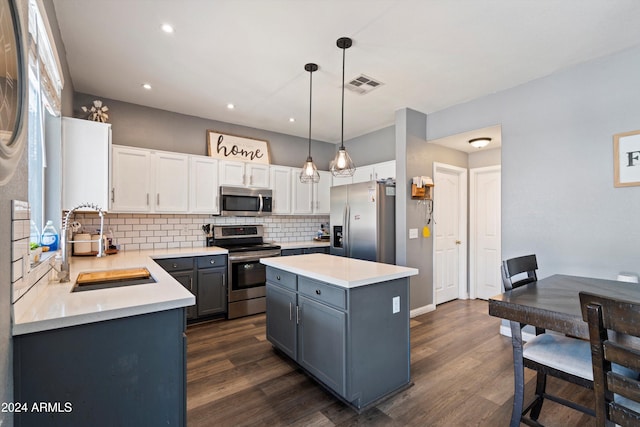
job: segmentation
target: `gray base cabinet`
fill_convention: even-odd
[[[409,278],[403,278],[352,288],[343,288],[267,266],[267,339],[278,349],[298,363],[304,370],[343,400],[360,411],[410,384],[409,297]]]
[[[227,314],[227,255],[209,255],[207,256],[155,259],[158,264],[191,292],[196,298],[196,304],[187,308],[187,320],[192,321],[208,317]]]
[[[184,308],[147,314],[16,336],[13,338],[14,360],[14,401],[27,403],[29,411],[15,413],[14,422],[17,427],[50,426],[186,426],[186,329]]]

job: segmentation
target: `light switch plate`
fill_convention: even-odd
[[[418,237],[418,229],[409,229],[409,239],[417,239]]]

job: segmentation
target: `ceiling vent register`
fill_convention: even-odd
[[[384,83],[362,74],[350,80],[345,87],[349,90],[353,92],[357,93],[361,95],[368,93],[377,88],[383,85]]]

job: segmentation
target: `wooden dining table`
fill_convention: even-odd
[[[553,275],[495,296],[489,299],[489,315],[585,339],[589,338],[587,322],[583,321],[579,297],[579,293],[583,291],[631,301],[640,302],[640,285],[636,283],[630,283],[610,280],[564,275]],[[514,360],[514,374],[515,392],[510,427],[519,427],[523,408],[524,390],[524,368],[521,362]],[[511,340],[514,348],[514,354],[522,354],[523,339],[520,335]]]

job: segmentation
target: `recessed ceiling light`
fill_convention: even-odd
[[[146,83],[142,84],[142,87],[147,90],[150,90],[152,88],[150,84]]]
[[[289,117],[289,122],[295,122],[295,118],[291,117],[290,119]]]
[[[227,108],[231,110],[235,108],[235,105],[231,103],[229,103],[228,105],[227,103]]]
[[[165,33],[169,33],[169,34],[174,32],[174,28],[170,24],[164,23],[166,24],[162,24],[161,28]]]

